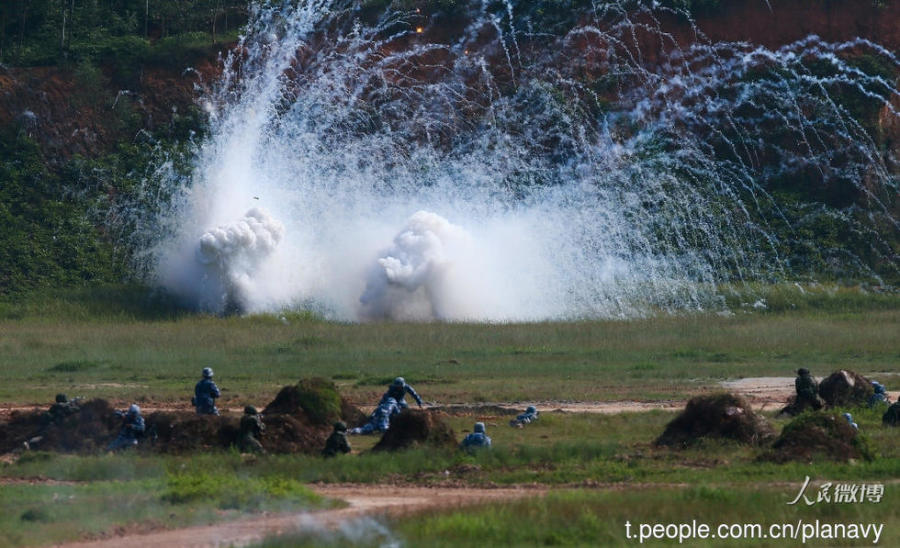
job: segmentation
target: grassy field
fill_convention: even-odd
[[[789,376],[800,365],[821,376],[840,366],[866,373],[900,373],[900,297],[841,291],[798,297],[787,290],[772,293],[767,310],[736,305],[731,315],[703,314],[634,320],[502,325],[448,324],[339,324],[304,315],[217,318],[187,313],[135,290],[119,289],[105,301],[94,293],[0,303],[0,402],[7,405],[47,403],[56,392],[125,401],[186,403],[202,366],[213,366],[227,406],[267,403],[280,387],[311,375],[329,376],[357,403],[374,402],[392,376],[403,374],[427,400],[442,403],[508,401],[663,399],[685,400],[690,394],[716,387],[721,380],[753,376]],[[477,455],[423,448],[392,454],[368,453],[376,438],[351,437],[356,455],[329,460],[299,455],[246,456],[231,452],[177,456],[137,452],[119,455],[61,455],[37,452],[0,464],[0,546],[43,545],[71,539],[219,521],[266,511],[295,511],[329,505],[304,487],[313,482],[485,487],[536,484],[555,489],[546,497],[353,524],[343,533],[271,540],[270,546],[376,544],[404,541],[410,545],[618,545],[636,543],[624,538],[624,522],[755,522],[768,524],[783,520],[867,521],[887,524],[880,545],[896,545],[900,531],[897,505],[900,453],[897,432],[881,427],[879,411],[852,410],[876,457],[873,461],[776,464],[759,459],[765,449],[708,441],[683,450],[658,449],[651,444],[673,415],[662,411],[608,415],[544,412],[539,422],[520,430],[506,426],[507,417],[485,408],[447,417],[460,438],[476,419],[486,422],[496,448]],[[806,475],[815,481],[886,483],[884,500],[880,504],[788,506]],[[900,388],[900,375],[879,375],[892,391]],[[787,422],[766,414],[777,431]],[[785,545],[769,540],[734,545]]]
[[[768,535],[771,526],[783,524],[846,523],[883,524],[877,546],[896,546],[900,539],[896,525],[900,520],[900,511],[892,504],[867,504],[848,508],[834,505],[788,506],[784,501],[788,492],[784,487],[718,486],[699,485],[679,488],[647,486],[607,490],[565,490],[526,500],[490,504],[379,521],[360,520],[352,526],[336,532],[316,532],[270,539],[260,544],[260,548],[343,546],[389,546],[404,543],[410,546],[611,546],[659,545],[714,546],[783,546],[800,545],[800,541],[757,537],[752,539],[688,538],[681,543],[676,539],[638,541],[641,524],[708,524],[715,532],[720,524],[729,525],[726,534],[734,535],[730,526],[738,525],[737,534],[753,534],[753,529],[742,529],[746,525],[762,525],[761,533]],[[807,544],[815,546],[856,546],[873,544],[874,533],[864,540],[810,539]]]
[[[768,311],[738,308],[730,315],[702,314],[634,320],[520,324],[344,324],[327,322],[305,314],[221,318],[190,314],[147,299],[146,294],[117,291],[105,297],[91,295],[0,304],[0,401],[16,403],[47,402],[59,390],[77,396],[142,401],[188,400],[201,368],[212,365],[226,405],[263,404],[282,386],[312,375],[332,377],[354,401],[375,401],[392,377],[403,374],[427,400],[445,403],[462,402],[571,400],[582,401],[678,399],[725,379],[755,376],[789,376],[801,365],[821,376],[841,366],[865,373],[900,371],[900,295],[874,295],[862,300],[859,293],[795,294],[795,305],[779,294]],[[900,389],[900,377],[884,377],[889,389]]]

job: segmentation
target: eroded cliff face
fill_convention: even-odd
[[[168,68],[145,66],[125,85],[116,79],[114,67],[102,66],[93,73],[81,71],[76,67],[0,67],[0,126],[11,126],[35,139],[41,146],[50,162],[58,162],[77,154],[91,157],[110,151],[120,142],[134,140],[144,129],[151,135],[160,132],[187,133],[180,125],[189,126],[198,115],[197,101],[205,87],[219,76],[222,67],[214,55],[193,60],[190,67]],[[655,33],[635,36],[635,45],[646,63],[662,62],[673,47],[683,47],[697,41],[745,41],[772,49],[815,35],[829,42],[844,42],[863,37],[892,51],[900,50],[900,1],[889,0],[878,6],[870,0],[723,0],[713,11],[697,14],[693,22],[679,16],[662,14],[659,21],[670,34],[671,41],[661,42]],[[425,24],[421,39],[441,42],[449,40],[468,24],[464,18],[421,13]],[[900,155],[900,126],[886,107],[877,119],[877,139]],[[435,71],[442,59],[423,59],[415,76],[428,80],[428,67]],[[495,76],[502,78],[503,66],[499,50]],[[413,42],[411,38],[392,41],[394,49]],[[580,59],[587,71],[592,66],[591,59]],[[589,42],[590,38],[579,38],[585,41],[582,51],[588,52]],[[303,64],[303,52],[298,52],[298,63]],[[586,77],[595,78],[601,75],[584,73]],[[235,45],[222,46],[226,51]]]
[[[102,66],[86,73],[77,67],[0,67],[0,126],[10,126],[36,140],[51,163],[58,163],[76,155],[91,157],[110,151],[120,142],[131,142],[143,129],[151,135],[159,133],[186,135],[190,128],[179,126],[195,124],[196,117],[196,98],[207,83],[216,79],[220,71],[214,58],[197,59],[191,70],[150,67],[142,67],[137,78],[126,87],[110,76],[112,69]]]

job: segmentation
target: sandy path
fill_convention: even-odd
[[[453,413],[480,412],[486,408],[492,407],[520,412],[528,405],[535,405],[541,412],[556,411],[579,413],[590,413],[613,414],[628,412],[640,412],[653,410],[676,411],[684,408],[685,400],[667,400],[645,401],[620,400],[613,401],[578,402],[566,401],[508,402],[483,403],[468,405],[462,404],[446,405],[426,404],[425,408],[437,408]],[[718,386],[725,390],[744,396],[756,410],[772,410],[783,407],[794,392],[794,377],[751,377],[742,379],[718,382]],[[190,412],[194,409],[188,404],[169,403],[159,404],[149,403],[141,406],[145,415],[156,411],[169,412]],[[0,420],[5,420],[14,411],[26,411],[45,410],[49,405],[0,405]],[[243,407],[221,408],[223,413],[238,414],[243,413]],[[891,401],[897,401],[900,392],[889,392]],[[870,378],[889,375],[894,373],[870,374]],[[362,406],[364,412],[370,412],[373,408]],[[121,404],[122,409],[128,405]]]
[[[244,546],[261,541],[268,536],[303,531],[315,531],[334,528],[343,522],[364,516],[405,514],[427,509],[456,507],[480,502],[512,499],[527,496],[543,495],[545,488],[511,488],[497,489],[398,487],[387,485],[324,485],[312,487],[321,495],[346,501],[350,505],[345,508],[302,513],[268,515],[224,523],[142,534],[122,536],[107,539],[58,545],[67,548],[167,548],[180,547],[201,548],[229,546]]]

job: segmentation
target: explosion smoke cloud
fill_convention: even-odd
[[[858,275],[879,282],[879,274],[852,258],[853,250],[802,240],[823,216],[860,237],[888,270],[897,267],[896,256],[878,230],[898,228],[889,206],[896,193],[895,169],[859,123],[838,107],[828,88],[852,89],[877,103],[897,94],[879,77],[868,77],[840,59],[845,51],[861,49],[900,69],[896,56],[862,39],[850,44],[828,44],[814,36],[774,51],[744,43],[700,43],[674,46],[664,63],[646,62],[632,50],[633,34],[656,33],[659,44],[671,43],[668,29],[631,22],[657,20],[654,7],[626,2],[605,3],[601,14],[585,12],[565,35],[530,34],[518,28],[513,6],[463,2],[468,29],[451,43],[428,43],[424,33],[403,33],[403,14],[388,7],[376,22],[364,23],[343,0],[306,0],[294,3],[257,3],[245,39],[227,61],[222,81],[206,100],[213,112],[209,136],[197,150],[190,181],[173,179],[163,194],[174,198],[155,223],[170,230],[147,247],[156,281],[204,309],[220,312],[228,305],[252,312],[304,306],[341,320],[373,319],[510,321],[637,316],[665,311],[722,309],[724,300],[716,288],[748,281],[782,279],[791,263],[809,265],[859,264]],[[769,189],[813,169],[832,187],[855,186],[845,193],[864,197],[871,207],[863,216],[855,203],[843,209],[815,203],[791,213]],[[837,75],[812,85],[804,59],[825,59]],[[601,75],[618,89],[614,98],[600,96],[583,74]],[[271,213],[251,212],[233,222],[257,202]],[[784,259],[784,249],[808,255]],[[520,37],[532,45],[519,49]]]

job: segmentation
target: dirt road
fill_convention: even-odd
[[[578,402],[566,401],[508,402],[425,406],[443,409],[451,413],[464,413],[468,410],[476,411],[489,407],[519,412],[527,405],[536,405],[540,411],[545,412],[558,410],[564,412],[613,414],[627,412],[640,412],[653,410],[676,411],[683,409],[687,400],[667,400],[645,401],[618,400],[612,401]],[[729,381],[723,381],[717,384],[723,389],[746,397],[756,410],[773,410],[783,407],[790,396],[794,394],[794,377],[751,377]],[[145,414],[160,411],[168,412],[193,410],[189,403],[175,404],[169,402],[157,404],[148,402],[141,405]],[[0,420],[6,420],[13,411],[26,411],[45,410],[49,404],[41,406],[35,405],[0,405]],[[243,411],[242,407],[224,408],[220,411],[240,415]],[[891,401],[897,401],[900,392],[889,392]],[[363,411],[369,413],[373,408],[362,406]],[[891,373],[881,373],[877,376],[885,376]],[[128,407],[123,401],[119,407]]]
[[[316,492],[326,497],[344,500],[349,505],[344,508],[303,513],[269,515],[224,523],[142,534],[129,535],[99,540],[58,545],[67,548],[172,548],[176,547],[203,548],[231,546],[244,546],[261,541],[268,536],[304,531],[314,532],[336,528],[340,524],[365,516],[396,515],[437,508],[449,508],[484,502],[543,495],[547,489],[538,487],[493,489],[407,487],[384,485],[325,485],[313,487]]]

